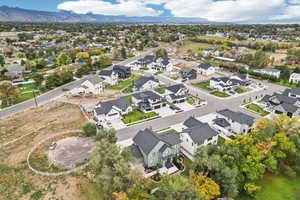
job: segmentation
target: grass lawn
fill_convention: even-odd
[[[293,88],[297,88],[297,85],[296,84],[292,84],[288,82],[284,81],[268,81],[270,82],[274,84],[275,84],[287,87]]]
[[[262,190],[258,192],[257,196],[256,197],[257,200],[299,200],[300,198],[300,177],[297,177],[293,178],[280,176],[266,175],[262,180],[258,182],[258,185],[262,186]],[[241,196],[236,200],[251,200],[254,198],[250,198],[245,196]]]
[[[38,89],[37,86],[37,84],[35,83],[30,83],[26,84],[18,85],[18,88],[20,88],[21,92],[26,92]]]
[[[222,92],[213,92],[212,94],[218,97],[225,98],[231,96],[227,94]]]
[[[192,98],[188,98],[187,100],[187,104],[188,103],[192,105],[196,104],[195,103],[195,100]]]
[[[158,116],[158,114],[154,112],[144,113],[140,112],[142,111],[137,110],[133,110],[133,111],[126,115],[124,117],[122,120],[125,124],[133,123],[138,121],[154,117]]]
[[[126,94],[134,92],[133,91],[133,86],[129,86],[122,91],[122,92]]]
[[[209,44],[194,42],[190,42],[192,43],[188,43],[186,44],[181,47],[179,47],[183,50],[190,50],[188,49],[192,50],[193,53],[197,53],[201,51],[202,50],[207,49],[214,48],[214,46]]]
[[[141,77],[141,75],[135,74],[133,74],[131,78],[123,81],[120,81],[119,84],[112,86],[108,86],[109,89],[120,90],[121,90],[129,86],[136,80]]]
[[[258,113],[263,116],[267,115],[270,113],[264,110],[259,106],[255,104],[252,103],[245,106],[245,107],[250,110]]]
[[[154,90],[160,94],[164,94],[165,92],[165,88],[161,87],[162,88],[158,88]]]
[[[209,82],[202,82],[193,84],[195,86],[208,91],[212,91],[213,89],[208,86],[210,86]]]

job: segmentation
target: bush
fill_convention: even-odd
[[[93,123],[86,123],[83,127],[83,131],[86,136],[91,136],[96,135],[97,131],[97,128],[95,124]]]

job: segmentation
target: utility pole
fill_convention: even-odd
[[[35,90],[32,90],[33,94],[36,107],[38,107],[38,104],[36,99]]]

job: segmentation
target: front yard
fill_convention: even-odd
[[[239,88],[234,91],[237,92],[239,94],[245,93],[251,91],[251,89],[249,88]]]
[[[208,81],[207,82],[203,82],[192,84],[197,87],[208,91],[212,91],[214,89],[210,88],[210,85]]]
[[[131,78],[123,81],[120,81],[117,85],[111,86],[113,85],[108,86],[109,89],[120,90],[122,90],[126,88],[126,87],[130,87],[130,85],[132,85],[134,81],[141,77],[141,75],[135,74],[133,74]]]
[[[155,112],[144,113],[138,110],[133,110],[133,111],[124,116],[122,120],[125,124],[128,124],[136,122],[142,120],[148,119],[149,118],[156,117],[159,115]]]
[[[263,116],[265,116],[269,114],[270,113],[266,111],[259,106],[253,103],[249,104],[244,107],[247,108],[247,109],[255,112]]]
[[[214,94],[212,95],[223,98],[229,97],[231,95],[221,92],[214,92],[210,94]]]

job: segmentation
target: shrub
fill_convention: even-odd
[[[95,124],[93,123],[86,123],[83,127],[83,131],[85,135],[90,136],[96,135],[97,131],[97,128]]]

